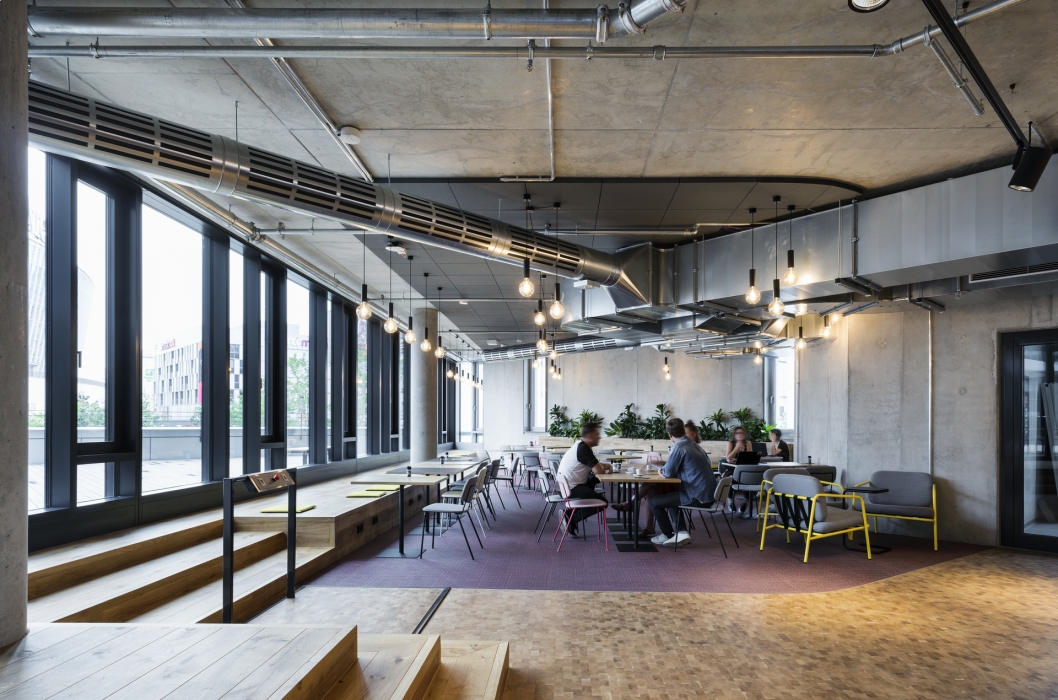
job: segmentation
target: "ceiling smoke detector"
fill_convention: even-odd
[[[851,10],[861,13],[867,13],[876,11],[882,9],[890,0],[848,0],[848,5]]]
[[[343,126],[339,132],[339,139],[344,143],[351,145],[358,145],[361,141],[361,131],[355,127],[349,126]]]

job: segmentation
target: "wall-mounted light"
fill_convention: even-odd
[[[530,277],[530,262],[528,258],[523,260],[523,278],[518,287],[519,294],[524,297],[531,297],[535,291],[535,286]]]
[[[751,267],[749,271],[749,288],[745,295],[746,302],[751,305],[755,305],[760,302],[761,295],[756,286],[756,271],[754,267],[754,219],[757,208],[750,208],[749,212],[751,215],[751,226],[749,230],[751,239]]]
[[[394,307],[393,302],[389,302],[389,315],[383,326],[383,328],[387,333],[392,334],[398,330],[398,325],[393,315]]]
[[[361,295],[361,302],[356,309],[356,313],[359,318],[366,321],[372,317],[372,311],[368,301],[367,284],[362,284]]]

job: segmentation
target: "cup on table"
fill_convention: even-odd
[[[637,476],[641,476],[642,474],[643,473],[641,468],[637,467],[635,469],[635,475]]]

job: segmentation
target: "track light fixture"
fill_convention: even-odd
[[[754,219],[757,208],[749,208],[749,212],[751,216],[751,225],[749,230],[751,239],[751,267],[749,271],[749,288],[745,295],[746,302],[751,305],[756,305],[761,300],[761,295],[756,286],[756,271],[754,267]]]
[[[848,7],[855,12],[862,13],[867,13],[876,11],[882,9],[890,0],[848,0]]]
[[[372,311],[368,301],[368,288],[366,283],[361,285],[361,302],[356,309],[356,313],[359,318],[366,321],[372,317]]]
[[[784,284],[791,286],[797,284],[798,276],[795,270],[794,259],[794,251],[792,247],[792,215],[795,210],[795,205],[790,204],[787,209],[790,216],[788,220],[788,229],[789,233],[788,238],[787,260],[788,268],[782,279]]]
[[[519,294],[523,297],[531,297],[535,292],[535,286],[530,277],[530,262],[528,258],[523,260],[523,278],[518,287]]]
[[[1041,146],[1032,146],[1032,137],[1035,130],[1033,122],[1029,122],[1028,129],[1028,145],[1020,148],[1014,163],[1014,173],[1007,187],[1018,191],[1033,192],[1047,165],[1052,154],[1051,150],[1042,140],[1040,136]]]

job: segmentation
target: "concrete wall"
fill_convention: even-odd
[[[840,324],[833,340],[814,343],[799,354],[798,458],[835,464],[847,484],[868,480],[874,470],[927,471],[929,467],[928,434],[928,313],[914,307],[896,307],[898,311],[850,316]],[[1051,295],[974,304],[971,293],[959,307],[934,316],[934,472],[937,479],[941,538],[992,545],[999,543],[998,474],[998,332],[1058,326],[1058,310]],[[885,530],[927,536],[929,525],[892,521],[881,525]]]
[[[656,404],[664,403],[679,417],[697,421],[719,409],[729,410],[750,407],[760,416],[763,410],[763,367],[752,364],[751,357],[719,361],[690,358],[682,353],[662,353],[652,348],[638,348],[631,350],[622,349],[564,355],[560,360],[563,377],[562,381],[548,380],[548,409],[555,404],[565,407],[570,418],[586,409],[601,414],[607,424],[618,416],[626,404],[633,403],[641,418],[652,415]],[[485,445],[492,451],[505,444],[525,444],[539,436],[523,432],[522,404],[523,390],[523,361],[489,362],[485,387]],[[665,380],[662,367],[665,356],[670,361],[672,380]]]

